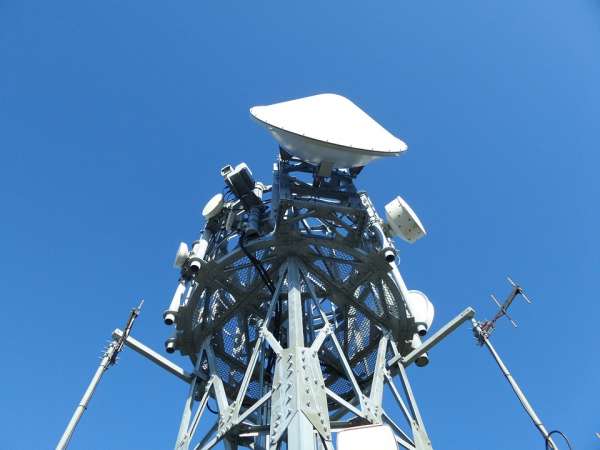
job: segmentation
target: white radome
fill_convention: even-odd
[[[175,258],[173,266],[176,268],[181,268],[187,259],[189,255],[189,250],[188,246],[185,242],[181,242],[178,247]]]
[[[214,217],[220,213],[223,207],[224,201],[223,194],[219,193],[215,195],[208,201],[203,209],[202,214],[205,220],[209,220],[210,218]]]
[[[292,155],[314,164],[325,163],[337,168],[347,168],[363,166],[374,160],[382,157],[397,156],[406,151],[407,147],[405,143],[390,133],[350,100],[337,94],[321,94],[265,106],[255,106],[250,109],[251,116],[267,128],[282,148]]]
[[[435,315],[435,309],[433,304],[423,292],[416,290],[410,290],[406,299],[408,306],[417,326],[417,331],[421,336],[425,335],[431,326]]]
[[[426,235],[426,231],[416,214],[408,204],[402,197],[398,196],[385,206],[387,224],[392,235],[400,237],[407,242],[412,243]]]

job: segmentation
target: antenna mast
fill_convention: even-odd
[[[547,447],[552,450],[558,450],[558,448],[552,439],[550,434],[547,430],[508,369],[493,346],[490,340],[490,335],[494,331],[497,320],[503,317],[507,318],[516,329],[517,323],[508,315],[508,309],[516,298],[520,295],[529,303],[531,302],[524,292],[522,288],[509,277],[506,277],[512,286],[512,290],[504,302],[501,305],[492,293],[491,298],[496,304],[500,308],[492,320],[479,322],[472,318],[473,331],[479,345],[486,346],[525,410],[544,439]]]
[[[132,309],[126,324],[123,334],[119,337],[113,337],[104,352],[99,365],[93,377],[77,407],[59,442],[56,447],[56,450],[62,450],[66,449],[77,425],[83,414],[87,408],[96,388],[100,381],[104,372],[117,362],[118,356],[122,350],[133,326],[135,320],[139,315],[144,302],[142,299],[138,307]]]

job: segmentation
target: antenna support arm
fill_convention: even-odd
[[[441,328],[428,339],[420,346],[405,356],[398,355],[392,358],[388,363],[388,367],[392,366],[398,362],[401,361],[404,367],[406,367],[413,363],[417,358],[432,348],[454,331],[466,321],[473,318],[475,314],[475,310],[471,307],[467,307],[467,308]]]

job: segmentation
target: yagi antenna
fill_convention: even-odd
[[[498,307],[499,309],[494,318],[480,323],[480,327],[483,334],[488,338],[494,330],[497,321],[502,317],[506,317],[515,328],[518,326],[516,322],[508,313],[509,308],[517,297],[520,296],[528,303],[532,303],[525,293],[522,287],[516,283],[509,277],[507,277],[508,282],[512,285],[512,290],[503,303],[500,303],[493,293],[491,294],[491,298]]]

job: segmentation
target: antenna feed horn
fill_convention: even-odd
[[[176,339],[175,337],[171,337],[165,341],[165,349],[167,353],[171,354],[175,352],[176,348]]]
[[[188,264],[189,270],[192,274],[196,274],[200,269],[202,265],[202,259],[196,256],[191,256],[189,259]]]

